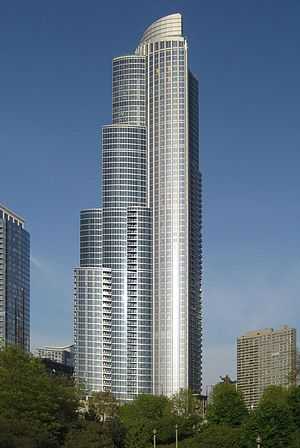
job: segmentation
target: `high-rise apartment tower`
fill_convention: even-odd
[[[242,392],[247,405],[250,409],[256,407],[266,387],[271,385],[286,386],[296,383],[296,329],[285,326],[277,330],[271,328],[249,332],[237,339],[237,381],[238,389]]]
[[[85,268],[109,269],[111,277],[111,324],[110,331],[111,351],[111,390],[119,399],[130,399],[140,393],[173,394],[181,388],[190,388],[196,392],[201,392],[202,347],[201,318],[201,180],[199,167],[198,96],[198,82],[189,70],[187,42],[182,32],[182,18],[180,14],[172,14],[153,23],[145,32],[134,54],[118,57],[113,60],[112,124],[103,128],[102,137],[102,199],[101,220],[101,237],[97,244],[100,253],[98,264],[91,260]],[[81,334],[78,330],[78,305],[76,305],[75,344],[80,348]],[[75,370],[83,381],[86,370],[76,370],[76,352],[79,363],[79,349],[75,348]],[[84,356],[92,352],[90,344],[85,343]],[[81,231],[81,240],[86,242],[86,237]],[[78,294],[75,290],[75,302]]]
[[[17,345],[26,351],[30,351],[30,238],[29,234],[24,228],[24,220],[10,210],[0,204],[0,345],[5,344]]]

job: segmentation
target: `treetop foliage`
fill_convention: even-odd
[[[83,394],[69,378],[49,374],[40,360],[11,347],[0,350],[0,448],[151,448],[153,444],[153,431],[156,431],[157,448],[175,448],[175,439],[177,434],[180,448],[256,448],[256,439],[259,434],[262,439],[262,448],[300,448],[300,388],[295,386],[287,388],[273,386],[266,389],[256,410],[248,412],[241,394],[230,381],[225,381],[215,386],[208,406],[207,416],[203,417],[203,409],[199,400],[191,391],[181,390],[173,397],[142,395],[127,403],[120,403],[108,392],[96,392],[86,401],[81,400]]]
[[[247,417],[248,413],[246,406],[241,393],[236,390],[236,386],[227,382],[219,383],[214,387],[208,408],[207,419],[209,423],[216,424],[227,425],[233,427],[241,425]]]

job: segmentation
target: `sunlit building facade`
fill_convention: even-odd
[[[101,237],[96,243],[101,253],[98,258],[100,266],[111,271],[111,390],[117,398],[126,400],[142,393],[150,393],[170,395],[182,388],[189,388],[201,393],[202,359],[201,292],[201,181],[199,168],[198,101],[198,84],[196,78],[189,72],[187,42],[183,35],[181,14],[172,14],[153,23],[145,32],[134,54],[115,58],[112,65],[112,124],[104,127],[102,133],[102,190]],[[89,260],[89,269],[95,261]],[[81,243],[81,253],[86,250]]]
[[[137,53],[146,57],[146,94],[147,112],[146,116],[148,164],[148,203],[152,213],[153,250],[152,254],[153,264],[153,393],[170,395],[182,388],[190,388],[197,392],[201,392],[202,349],[201,302],[201,181],[199,168],[198,103],[198,82],[189,70],[188,57],[188,46],[182,30],[182,18],[180,14],[174,14],[155,21],[145,32],[138,46]]]
[[[267,387],[272,385],[279,386],[288,386],[296,384],[297,374],[296,367],[297,363],[296,336],[296,329],[285,326],[276,330],[270,328],[248,332],[237,339],[237,387],[242,393],[249,409],[255,408]]]

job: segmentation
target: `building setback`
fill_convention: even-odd
[[[287,386],[294,383],[296,372],[296,329],[285,326],[275,331],[271,328],[249,332],[237,339],[237,379],[238,389],[242,392],[247,405],[250,409],[256,407],[266,387],[272,385]]]
[[[75,357],[74,372],[79,383],[84,386],[88,394],[95,391],[111,391],[111,378],[112,374],[111,361],[111,269],[102,268],[102,212],[100,208],[81,210],[80,217],[80,267],[74,270],[74,351]]]
[[[0,204],[0,343],[5,345],[10,344],[19,346],[26,351],[30,351],[30,238],[29,234],[24,228],[24,220],[8,209]]]
[[[198,82],[189,70],[187,42],[182,32],[182,18],[180,14],[172,14],[156,21],[146,30],[134,54],[114,58],[112,66],[112,124],[102,129],[102,209],[96,209],[101,216],[101,236],[98,241],[89,241],[81,223],[81,258],[80,269],[109,269],[111,276],[111,390],[116,397],[122,400],[132,399],[141,392],[170,395],[182,388],[190,388],[196,392],[201,393],[202,361],[201,287],[201,180],[199,167],[198,96]],[[92,348],[92,339],[83,343],[84,327],[88,325],[87,320],[82,321],[80,332],[78,325],[78,290],[75,270],[75,374],[80,356],[86,356],[103,366],[105,361]],[[83,251],[87,251],[85,244],[89,244],[89,253],[99,252],[98,262],[92,259],[83,267]],[[93,294],[100,294],[97,300],[103,301],[101,294],[95,290]],[[88,374],[81,370],[81,375],[86,379]],[[100,338],[100,346],[106,342]]]

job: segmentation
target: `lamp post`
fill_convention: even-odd
[[[175,435],[176,439],[174,440],[176,440],[175,447],[178,448],[178,426],[176,423],[175,430]]]
[[[157,430],[155,429],[153,429],[153,447],[156,448],[156,442]]]
[[[261,448],[261,444],[262,440],[259,434],[256,439],[257,447],[257,448]]]

